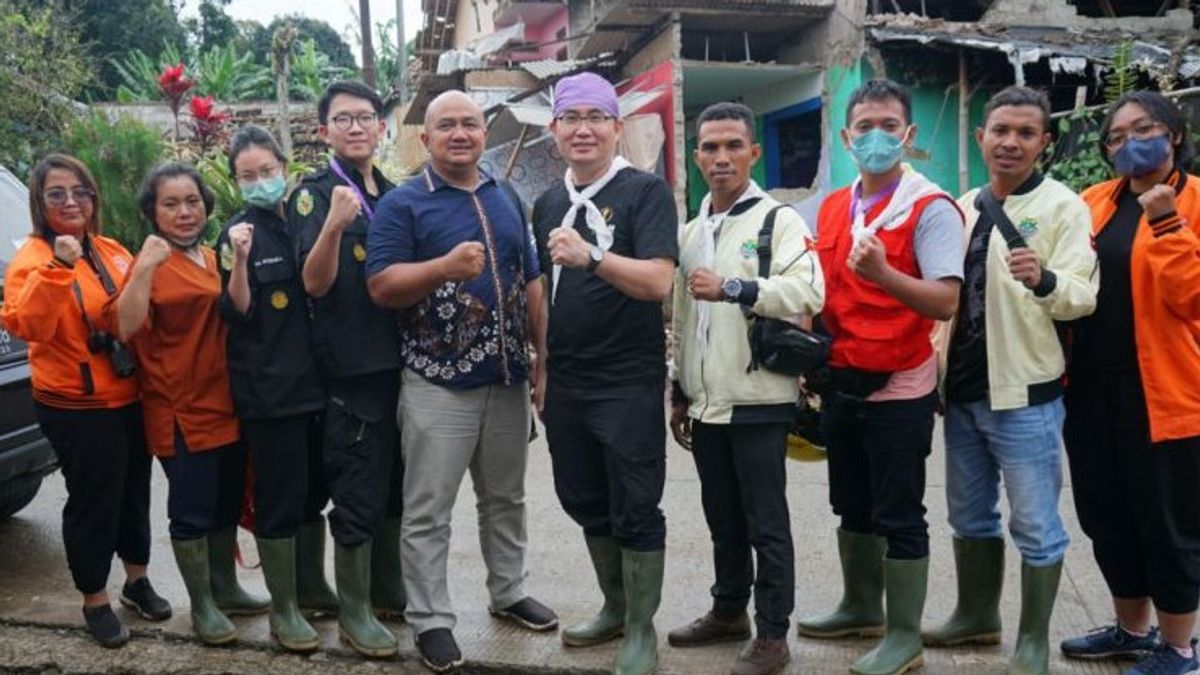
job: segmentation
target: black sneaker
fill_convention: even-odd
[[[156,593],[147,577],[142,577],[131,583],[128,582],[123,586],[119,601],[128,608],[133,610],[144,619],[152,621],[164,621],[172,616],[172,608],[169,602]]]
[[[506,608],[498,610],[489,608],[490,613],[494,616],[508,620],[532,631],[549,631],[558,627],[558,618],[554,611],[531,597],[525,598]]]
[[[425,665],[434,672],[439,673],[450,672],[464,664],[464,660],[452,633],[449,628],[434,628],[421,633],[416,638],[416,646]]]
[[[113,611],[110,605],[106,604],[95,607],[83,607],[83,613],[88,631],[99,644],[107,648],[116,648],[125,645],[129,640],[129,632]]]
[[[1123,629],[1117,622],[1112,625],[1096,628],[1082,636],[1065,640],[1061,644],[1061,651],[1066,657],[1080,659],[1140,659],[1154,651],[1158,641],[1158,627],[1152,627],[1146,636],[1136,636]]]

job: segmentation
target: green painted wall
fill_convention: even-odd
[[[939,85],[922,84],[912,88],[913,106],[913,120],[917,127],[915,147],[921,157],[908,157],[904,160],[951,194],[958,194],[958,95],[956,83],[947,82]],[[843,145],[840,134],[844,125],[847,102],[854,89],[872,77],[871,69],[862,61],[848,68],[831,68],[826,74],[826,85],[831,101],[830,114],[831,184],[834,189],[850,184],[858,174],[857,167]],[[970,183],[973,188],[987,181],[987,172],[974,137],[974,131],[982,122],[982,111],[990,92],[977,92],[971,99],[969,112],[968,161]]]

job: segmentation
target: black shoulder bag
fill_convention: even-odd
[[[805,330],[788,321],[757,316],[749,308],[742,306],[742,310],[750,323],[748,334],[751,352],[751,362],[746,371],[756,370],[760,366],[776,373],[792,376],[800,376],[824,365],[829,355],[831,339],[827,336]],[[777,212],[787,205],[779,205],[769,211],[757,238],[758,278],[769,278],[772,259],[772,242]]]

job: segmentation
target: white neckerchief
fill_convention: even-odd
[[[918,172],[906,165],[895,190],[889,202],[882,211],[869,225],[865,223],[865,211],[859,210],[855,215],[852,225],[853,241],[855,245],[867,237],[881,230],[895,229],[908,220],[916,201],[934,194],[939,194],[944,192],[941,188]],[[851,190],[857,190],[861,179],[856,180]]]
[[[711,206],[711,192],[705,195],[700,205],[700,210],[703,220],[700,224],[701,232],[697,243],[698,249],[691,271],[700,268],[713,269],[715,262],[715,253],[717,232],[730,212],[739,204],[750,200],[768,197],[755,181],[751,180],[747,187],[729,208],[720,213],[709,213]],[[711,302],[696,300],[697,319],[696,338],[702,354],[705,350],[710,319]]]
[[[603,176],[581,191],[576,188],[572,169],[568,167],[564,178],[564,182],[571,205],[564,215],[560,227],[574,227],[577,214],[581,207],[585,210],[586,225],[593,231],[598,246],[605,251],[609,250],[613,242],[613,228],[607,223],[592,199],[597,194],[622,170],[633,165],[621,156],[616,156]],[[551,303],[555,301],[557,288],[561,271],[561,265],[553,265],[552,276]]]

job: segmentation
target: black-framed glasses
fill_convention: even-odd
[[[597,127],[615,118],[613,116],[600,112],[593,111],[585,115],[581,115],[573,112],[567,112],[557,117],[557,122],[561,125],[567,128],[575,128],[585,123],[590,127]]]
[[[336,115],[331,118],[332,125],[337,129],[343,131],[349,131],[355,122],[360,128],[367,130],[378,122],[378,115],[373,112],[362,112],[356,114],[344,113]]]
[[[50,205],[56,207],[60,207],[64,206],[68,203],[68,199],[73,200],[77,205],[91,204],[96,194],[90,188],[82,187],[77,187],[69,190],[62,188],[50,188],[43,193],[45,201]]]
[[[1126,142],[1127,138],[1133,138],[1139,140],[1146,140],[1156,135],[1155,131],[1161,127],[1165,128],[1164,124],[1160,122],[1152,120],[1144,120],[1133,127],[1128,134],[1111,134],[1104,140],[1104,145],[1109,151],[1114,151],[1120,148]]]

